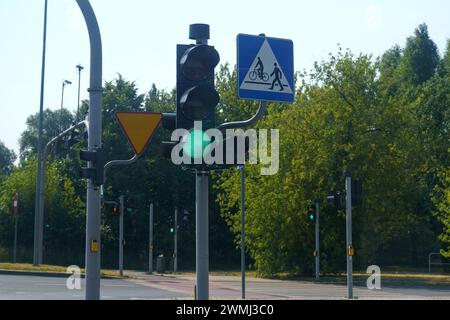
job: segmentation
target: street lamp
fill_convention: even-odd
[[[63,80],[62,83],[62,90],[61,107],[61,116],[62,114],[64,99],[64,89],[66,85],[71,85],[72,83],[71,81],[67,80]]]
[[[45,0],[44,9],[43,45],[42,54],[41,79],[40,101],[39,116],[38,145],[37,153],[38,152],[37,174],[36,185],[35,208],[34,237],[33,261],[33,265],[38,267],[42,262],[42,239],[40,231],[42,223],[42,219],[39,215],[39,195],[41,192],[42,170],[42,146],[43,134],[44,112],[43,108],[44,100],[44,84],[45,76],[46,54],[47,22],[48,4],[48,0]]]
[[[72,82],[68,80],[63,80],[62,83],[62,90],[61,105],[61,109],[60,116],[61,114],[60,124],[60,129],[62,132],[63,126],[62,128],[63,122],[63,113],[64,95],[64,89],[66,85],[68,85],[72,84]]]
[[[81,71],[85,68],[80,64],[79,63],[76,67],[78,71],[79,76],[78,83],[78,94],[77,109],[76,118],[76,122],[77,124],[79,120],[79,116],[80,100],[80,91],[81,75]]]

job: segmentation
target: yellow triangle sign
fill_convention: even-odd
[[[162,113],[138,112],[117,112],[116,117],[119,123],[127,138],[134,150],[137,155],[141,155],[144,151],[151,140],[154,133],[158,127],[161,121],[162,117]]]

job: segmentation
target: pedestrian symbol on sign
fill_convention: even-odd
[[[282,73],[280,69],[277,64],[278,63],[274,63],[274,69],[271,75],[275,77],[270,88],[270,90],[272,90],[274,89],[274,85],[278,83],[279,87],[280,87],[280,91],[282,91],[284,90],[283,85],[280,79],[282,78]]]

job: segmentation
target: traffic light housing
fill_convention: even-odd
[[[310,221],[314,221],[315,219],[316,210],[315,205],[309,205],[308,208],[308,220]]]
[[[80,176],[84,178],[91,179],[96,186],[101,186],[104,182],[104,158],[103,151],[100,147],[94,151],[80,151],[80,160],[91,162],[93,164],[89,167],[82,167],[80,170]]]
[[[339,209],[345,208],[345,197],[340,193],[342,192],[334,192],[328,196],[327,199],[328,204],[332,207]]]
[[[185,45],[181,44],[177,45],[176,92],[176,108],[175,119],[173,114],[167,114],[163,115],[163,127],[167,129],[184,129],[190,132],[185,138],[185,146],[182,152],[189,157],[192,163],[194,159],[203,158],[203,152],[207,145],[211,143],[210,137],[205,134],[205,131],[215,127],[215,109],[220,100],[219,95],[215,89],[215,69],[220,60],[219,54],[215,48],[207,44],[210,34],[209,25],[203,24],[190,24],[189,39],[196,40],[196,44]],[[174,143],[163,143],[163,154],[168,158],[174,146]],[[196,121],[201,122],[201,130],[193,126]],[[198,165],[200,161],[195,161]]]
[[[118,214],[118,210],[119,211],[117,206],[115,205],[114,205],[111,210],[112,214]]]

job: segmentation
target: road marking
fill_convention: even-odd
[[[136,287],[132,285],[125,285],[127,284],[121,285],[114,285],[110,284],[106,284],[102,286],[107,287]]]

